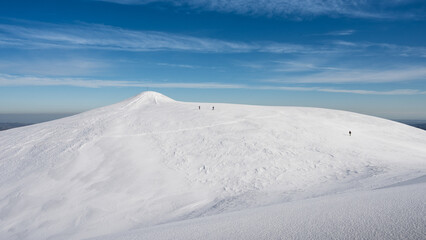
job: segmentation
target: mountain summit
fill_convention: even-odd
[[[128,100],[130,104],[158,104],[165,103],[176,102],[176,101],[160,93],[153,91],[145,91]]]

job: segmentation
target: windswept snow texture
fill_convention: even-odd
[[[286,203],[235,212],[171,223],[113,235],[96,238],[96,240],[110,240],[167,239],[172,240],[177,239],[196,240],[201,239],[205,240],[210,239],[298,239],[302,240],[311,239],[398,239],[425,239],[426,234],[425,221],[426,206],[425,202],[426,190],[425,183],[419,186],[411,186],[403,188],[355,192]]]
[[[425,239],[425,216],[426,132],[400,123],[349,112],[324,109],[293,107],[276,107],[178,102],[156,92],[144,92],[134,98],[112,105],[62,119],[0,132],[0,239],[81,239],[97,237],[101,239],[143,239],[204,238],[215,239],[232,238],[251,239],[268,238],[333,239],[350,238]]]

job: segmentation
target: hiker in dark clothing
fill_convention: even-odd
[[[214,106],[213,105],[212,110],[214,110]]]
[[[198,107],[200,111],[200,106],[198,106]]]
[[[351,136],[351,131],[349,131],[349,136]]]

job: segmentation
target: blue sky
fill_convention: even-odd
[[[304,106],[340,109],[394,119],[426,119],[426,2],[413,0],[363,1],[331,0],[322,1],[306,0],[222,1],[216,0],[105,0],[25,1],[0,1],[0,114],[34,113],[74,113],[117,102],[147,90],[158,91],[177,100],[188,101],[241,103],[248,104]]]

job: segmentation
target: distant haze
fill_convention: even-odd
[[[73,115],[76,113],[40,113],[36,114],[32,113],[30,114],[0,114],[0,123],[21,123],[26,124],[37,123],[54,120],[57,119]]]

